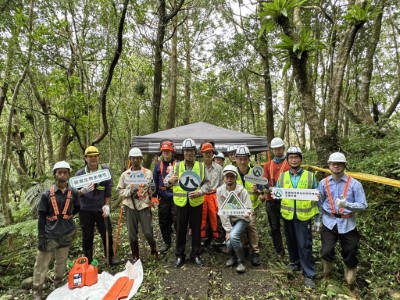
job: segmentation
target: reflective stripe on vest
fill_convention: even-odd
[[[188,193],[182,189],[179,184],[173,186],[173,200],[176,205],[180,207],[184,207],[187,203],[188,197]],[[203,163],[195,161],[192,170],[190,170],[194,172],[200,176],[200,179],[203,183],[204,177],[204,167]],[[180,178],[182,174],[186,171],[184,165],[184,161],[175,164],[175,168],[174,173]],[[201,196],[189,199],[190,206],[195,207],[200,205],[204,202],[204,198],[202,194]],[[200,188],[201,184],[195,191],[197,192]]]
[[[54,186],[53,185],[50,189],[50,198],[54,213],[55,214],[51,217],[47,217],[47,220],[52,221],[54,221],[60,218],[68,220],[69,219],[73,217],[73,215],[68,215],[67,213],[70,203],[71,194],[71,190],[68,190],[66,201],[61,215],[60,215],[58,206],[56,200],[54,188]]]
[[[243,183],[241,176],[239,175],[237,178],[237,179],[236,183],[244,187],[247,191],[250,197],[252,203],[252,207],[253,209],[257,208],[260,203],[259,199],[258,198],[258,194],[254,193],[253,190],[253,183],[246,181],[245,182],[244,186]],[[247,174],[252,174],[252,168],[249,168],[249,170]]]
[[[317,201],[313,201],[301,200],[296,201],[291,199],[282,199],[281,204],[281,213],[283,218],[287,220],[292,220],[296,211],[297,218],[301,221],[305,221],[311,219],[315,215],[319,213]],[[300,177],[296,188],[303,189],[311,189],[314,179],[314,173],[304,170]],[[285,188],[293,188],[290,176],[290,172],[286,170],[280,177],[278,182],[280,187]]]

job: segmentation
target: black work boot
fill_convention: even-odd
[[[139,246],[138,241],[135,241],[130,243],[130,247],[132,252],[132,262],[135,263],[139,258]]]
[[[254,266],[260,266],[261,262],[260,261],[260,257],[259,253],[253,253],[255,252],[251,253],[251,265]]]
[[[149,243],[151,250],[151,255],[153,255],[155,260],[159,259],[158,258],[158,253],[156,243],[154,240],[150,243]]]

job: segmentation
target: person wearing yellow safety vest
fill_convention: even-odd
[[[357,252],[360,239],[360,235],[357,230],[356,225],[355,212],[365,210],[368,206],[363,188],[360,182],[345,174],[345,170],[347,162],[345,155],[339,151],[331,154],[328,160],[329,168],[332,174],[320,182],[318,188],[321,194],[321,198],[319,202],[323,225],[321,231],[321,239],[322,245],[321,254],[323,265],[324,278],[329,278],[333,270],[333,265],[335,258],[335,247],[338,240],[341,246],[341,255],[345,265],[344,276],[346,281],[349,286],[353,286],[355,282],[358,262],[357,256]]]
[[[244,243],[245,245],[246,241],[246,234],[249,243],[251,252],[250,257],[250,261],[253,266],[258,266],[262,263],[260,262],[259,245],[259,238],[256,225],[257,209],[260,203],[258,196],[261,193],[262,187],[247,181],[245,181],[244,176],[247,174],[252,174],[252,169],[249,164],[250,162],[250,152],[247,146],[239,146],[236,150],[236,162],[239,174],[237,178],[237,184],[242,185],[246,189],[250,196],[252,203],[254,212],[251,215],[251,222],[247,227],[244,236],[242,235]]]
[[[55,181],[51,188],[43,193],[37,207],[38,209],[38,250],[34,267],[33,278],[33,299],[42,299],[43,285],[45,281],[49,264],[54,254],[54,284],[55,288],[62,286],[62,281],[65,271],[69,248],[75,234],[76,228],[72,217],[80,211],[80,198],[77,190],[68,186],[68,180],[70,176],[71,167],[66,161],[58,161],[53,168],[53,174]]]
[[[319,213],[318,206],[316,201],[301,200],[281,199],[281,213],[284,223],[284,228],[289,256],[289,269],[295,272],[299,272],[302,270],[304,277],[304,283],[306,288],[315,288],[314,280],[316,275],[314,262],[312,255],[312,218]],[[302,150],[298,147],[294,146],[289,148],[287,152],[287,161],[290,167],[289,171],[282,173],[279,178],[276,187],[285,188],[314,189],[317,188],[317,183],[313,173],[301,168],[302,158]]]
[[[201,243],[201,233],[202,207],[204,200],[204,195],[209,189],[209,183],[206,176],[204,164],[200,162],[195,161],[197,147],[194,140],[187,138],[182,143],[182,148],[184,157],[184,161],[177,162],[172,170],[164,180],[164,185],[173,187],[173,199],[176,206],[176,221],[177,225],[176,250],[175,254],[176,256],[175,267],[179,268],[184,264],[186,259],[185,255],[186,237],[188,224],[192,231],[192,248],[190,257],[198,267],[202,267],[204,264],[200,256],[202,250]],[[180,186],[179,181],[185,171],[191,171],[197,174],[200,178],[201,182],[195,190],[188,192]]]
[[[109,216],[111,195],[113,184],[112,178],[95,184],[92,183],[80,189],[79,191],[81,199],[81,208],[79,213],[79,217],[82,234],[82,247],[84,255],[88,258],[89,265],[93,259],[93,252],[94,230],[96,225],[102,240],[105,257],[109,260],[108,263],[112,265],[117,265],[120,261],[114,256],[113,249],[113,241],[111,221]],[[75,176],[83,175],[103,169],[109,169],[108,167],[100,164],[100,154],[99,149],[93,146],[86,147],[84,154],[85,167],[77,171]],[[108,241],[108,254],[107,251],[107,239]]]
[[[121,174],[118,184],[117,189],[123,200],[124,209],[128,233],[128,237],[132,254],[132,261],[135,262],[140,258],[139,251],[138,235],[139,225],[140,224],[141,230],[151,249],[151,254],[156,258],[158,257],[158,253],[153,233],[151,205],[151,195],[155,190],[152,185],[153,181],[153,175],[151,171],[141,165],[143,158],[142,152],[139,148],[135,147],[129,151],[129,158],[131,167]],[[130,183],[133,171],[137,178],[143,178],[143,183]]]

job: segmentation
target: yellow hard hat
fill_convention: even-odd
[[[86,148],[84,155],[87,156],[99,155],[100,154],[98,149],[97,148],[93,146],[90,146]]]

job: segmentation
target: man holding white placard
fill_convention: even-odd
[[[141,166],[143,156],[141,150],[135,147],[129,151],[129,159],[131,167],[121,174],[118,184],[117,190],[122,198],[124,207],[128,232],[128,237],[132,253],[132,258],[133,262],[138,261],[139,257],[138,229],[140,224],[143,234],[151,249],[151,254],[157,259],[158,253],[153,234],[152,220],[151,203],[150,195],[155,191],[151,189],[151,184],[153,180],[153,176],[151,171]]]
[[[284,229],[290,261],[289,268],[293,271],[302,271],[304,276],[304,283],[307,288],[315,288],[314,278],[316,273],[312,253],[312,237],[311,222],[314,216],[319,214],[317,201],[305,200],[295,200],[286,198],[282,198],[281,203],[281,213],[284,223]],[[313,173],[301,168],[302,158],[302,153],[300,147],[290,147],[287,152],[287,161],[290,167],[289,171],[284,172],[280,176],[276,186],[279,188],[309,189],[313,189],[317,188],[317,183]]]

